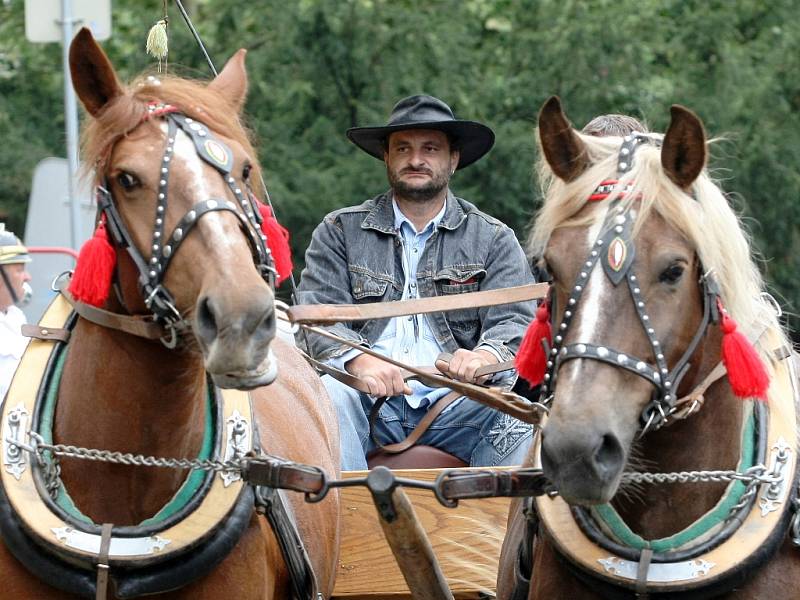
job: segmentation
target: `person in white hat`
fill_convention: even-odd
[[[22,243],[12,232],[5,230],[5,224],[0,223],[0,294],[0,398],[4,398],[14,373],[29,339],[21,334],[21,326],[26,323],[26,318],[19,305],[23,304],[30,293],[29,282],[31,278],[25,266],[31,261],[27,248]]]

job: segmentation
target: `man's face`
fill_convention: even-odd
[[[25,263],[18,263],[14,264],[9,264],[0,266],[5,272],[17,298],[22,299],[24,295],[23,283],[31,280],[31,275],[27,272]],[[0,280],[0,310],[4,310],[15,303],[12,295],[7,288],[4,281]]]
[[[447,185],[452,174],[458,163],[459,153],[451,150],[447,135],[442,131],[421,129],[413,129],[391,133],[384,156],[389,182],[396,194],[405,199],[421,202],[427,202],[439,194]]]

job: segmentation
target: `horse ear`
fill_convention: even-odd
[[[244,49],[240,49],[230,58],[223,69],[209,85],[209,88],[215,90],[228,99],[231,104],[237,111],[241,111],[243,107],[247,92],[248,82],[245,66],[245,58],[247,51]]]
[[[680,105],[672,105],[671,110],[671,122],[664,138],[661,154],[661,163],[671,180],[683,189],[687,189],[701,172],[705,165],[707,156],[705,131],[702,122],[698,116],[690,110]]]
[[[77,94],[90,114],[95,117],[110,101],[123,94],[123,90],[111,63],[102,49],[93,38],[90,29],[83,26],[71,43],[69,54],[69,61],[72,80]]]
[[[576,133],[563,111],[560,100],[557,96],[552,96],[544,104],[539,113],[539,135],[545,158],[555,174],[560,178],[568,182],[572,181],[582,174],[589,164],[588,156],[584,143]]]

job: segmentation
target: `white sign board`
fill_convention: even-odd
[[[62,0],[25,0],[25,30],[26,38],[32,42],[57,42],[62,40],[63,31],[61,23],[62,17]],[[89,27],[97,40],[107,40],[111,34],[111,0],[69,0],[73,23],[72,30],[76,31],[83,26]]]
[[[49,157],[39,162],[34,172],[23,240],[27,247],[71,247],[70,222],[71,218],[68,187],[68,163],[66,159]],[[74,259],[66,254],[53,254],[33,253],[28,269],[32,277],[31,285],[34,293],[31,303],[23,309],[29,322],[36,323],[55,295],[51,288],[52,280],[61,273],[74,268]],[[82,243],[93,234],[96,206],[88,184],[82,181],[78,191],[80,214],[79,230]]]

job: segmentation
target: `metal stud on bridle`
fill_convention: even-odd
[[[172,257],[202,216],[214,211],[228,211],[235,215],[251,246],[256,266],[267,283],[274,288],[276,272],[270,251],[266,243],[267,237],[260,231],[261,215],[230,174],[233,166],[233,153],[224,143],[217,139],[205,125],[186,116],[170,105],[152,103],[148,105],[148,118],[164,118],[168,126],[166,145],[160,167],[150,258],[146,260],[133,243],[132,238],[119,213],[108,185],[96,186],[98,209],[106,215],[108,228],[117,245],[127,250],[139,272],[139,285],[145,304],[157,321],[170,331],[170,337],[161,340],[168,347],[174,347],[181,329],[185,327],[184,321],[174,302],[174,297],[162,284]],[[198,201],[178,222],[169,236],[165,236],[164,225],[167,211],[170,168],[178,128],[187,134],[192,141],[198,156],[218,171],[233,194],[236,202],[223,198],[211,198]]]
[[[549,350],[547,369],[541,389],[541,403],[546,404],[553,399],[559,365],[568,360],[579,359],[596,360],[633,373],[651,383],[655,387],[652,399],[644,409],[640,418],[643,433],[664,426],[675,409],[677,387],[689,368],[689,360],[694,353],[709,323],[717,320],[716,300],[719,290],[710,274],[702,275],[700,282],[703,288],[703,318],[691,342],[677,363],[670,369],[650,319],[637,277],[633,269],[635,247],[632,236],[634,217],[629,209],[624,210],[619,207],[621,197],[630,190],[629,186],[613,200],[599,234],[579,272],[571,290],[561,322],[554,330],[553,347]],[[609,345],[584,342],[565,344],[566,335],[590,276],[599,261],[606,275],[615,287],[625,280],[637,313],[650,345],[654,361],[645,360],[615,349]],[[621,174],[630,170],[636,149],[643,143],[658,141],[642,134],[633,134],[625,138],[618,157],[618,170]],[[614,190],[616,182],[603,182],[589,198],[592,200],[604,199]]]

